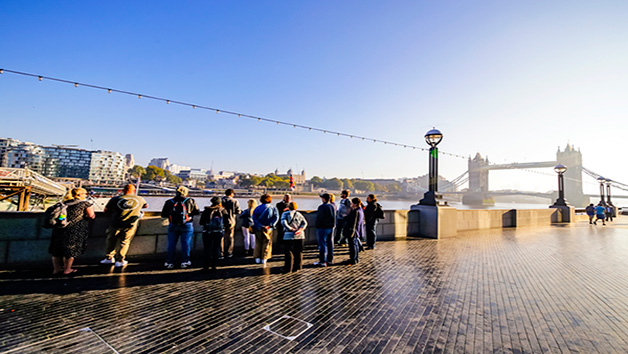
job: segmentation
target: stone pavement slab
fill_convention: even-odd
[[[606,227],[583,223],[546,227],[490,230],[464,233],[457,237],[439,240],[413,239],[377,243],[377,249],[360,253],[361,261],[356,266],[336,265],[325,268],[310,267],[318,251],[306,249],[306,268],[299,273],[281,274],[282,257],[278,256],[265,268],[246,257],[226,261],[216,273],[206,274],[196,269],[162,271],[160,261],[132,262],[123,272],[99,265],[79,266],[79,276],[68,278],[49,278],[41,268],[0,271],[0,353],[70,352],[85,353],[315,353],[565,353],[628,353],[628,217],[621,217]],[[337,261],[348,259],[347,248],[340,248]]]

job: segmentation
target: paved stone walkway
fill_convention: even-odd
[[[123,273],[100,266],[79,267],[80,276],[62,279],[48,278],[33,270],[0,272],[0,352],[17,353],[204,353],[213,352],[236,353],[540,353],[624,353],[628,352],[628,218],[621,217],[606,227],[578,223],[574,225],[471,232],[446,240],[413,239],[378,243],[377,249],[361,253],[361,261],[357,266],[309,267],[299,273],[284,275],[277,268],[283,263],[280,256],[265,269],[248,259],[235,259],[214,274],[204,274],[195,269],[167,271],[150,271],[161,262],[131,263]],[[316,251],[308,248],[306,264],[313,263]],[[341,248],[337,261],[347,259],[347,248]]]

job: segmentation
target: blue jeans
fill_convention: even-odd
[[[317,236],[319,251],[319,263],[333,263],[333,228],[328,229],[317,229]]]
[[[349,237],[348,240],[349,254],[350,258],[349,262],[352,264],[355,264],[359,262],[359,254],[360,242],[358,237]]]
[[[168,239],[167,254],[166,263],[174,263],[176,247],[179,237],[181,238],[181,243],[182,257],[181,262],[188,262],[190,259],[190,254],[192,243],[193,235],[194,231],[192,222],[189,222],[182,225],[176,225],[170,224],[167,233]]]
[[[366,223],[366,230],[367,246],[374,249],[377,238],[376,229],[376,228],[378,221],[377,219],[373,222]]]

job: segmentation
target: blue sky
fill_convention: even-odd
[[[423,134],[434,126],[445,134],[440,150],[467,156],[480,152],[495,163],[554,160],[557,147],[571,143],[582,150],[585,167],[628,184],[628,168],[622,161],[622,146],[628,131],[626,116],[628,108],[628,3],[624,1],[385,1],[132,1],[82,2],[74,1],[3,1],[0,16],[0,67],[8,69],[93,84],[311,126],[424,147]],[[154,157],[167,157],[174,163],[196,167],[266,173],[276,169],[306,169],[308,176],[390,178],[427,174],[427,153],[418,151],[342,138],[112,93],[6,74],[0,76],[0,135],[43,144],[76,144],[83,148],[133,153],[142,166]],[[515,188],[544,191],[555,187],[555,175],[549,170],[491,173],[491,188]],[[441,155],[440,173],[450,180],[466,171],[466,159]]]

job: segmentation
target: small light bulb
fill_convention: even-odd
[[[38,78],[39,81],[42,81],[43,79],[42,75],[41,77],[40,75]]]
[[[78,83],[74,83],[74,87],[78,87]]]
[[[169,104],[170,104],[170,100],[166,100],[166,103]]]
[[[238,117],[241,117],[241,114],[238,114]]]
[[[138,98],[141,99],[142,97],[142,95],[140,94],[138,94]]]
[[[216,110],[216,113],[220,113],[220,110]]]
[[[193,105],[192,108],[195,109],[196,107],[196,105]]]
[[[109,94],[110,93],[113,91],[110,89],[107,90]]]
[[[4,73],[3,69],[0,69],[0,74],[3,74]]]

